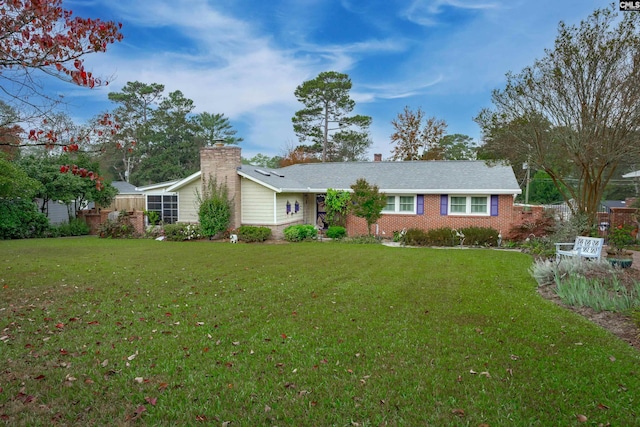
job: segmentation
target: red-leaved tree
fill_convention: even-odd
[[[47,94],[38,73],[44,73],[70,83],[84,87],[93,88],[107,83],[84,68],[83,57],[87,54],[106,51],[108,45],[122,40],[121,24],[111,21],[103,21],[99,19],[75,17],[71,11],[62,8],[62,0],[2,0],[0,6],[0,102],[14,109],[18,115],[0,115],[0,128],[8,129],[18,124],[28,123],[32,120],[45,118],[57,101]],[[58,141],[58,137],[51,129],[31,129],[27,136],[31,144],[51,147],[65,145],[67,151],[78,150],[77,143],[67,144]],[[0,139],[0,145],[10,143]]]

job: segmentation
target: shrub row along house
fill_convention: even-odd
[[[207,179],[214,178],[217,184],[226,184],[233,207],[231,228],[245,225],[270,227],[275,237],[280,237],[287,226],[297,224],[314,224],[322,228],[326,227],[324,198],[328,189],[351,191],[350,187],[360,178],[378,186],[380,191],[387,196],[387,204],[373,231],[378,235],[392,237],[394,232],[406,228],[434,229],[439,228],[489,227],[498,230],[507,230],[520,219],[514,213],[514,197],[522,192],[511,167],[503,165],[489,165],[481,161],[432,161],[394,162],[380,161],[380,155],[372,162],[318,163],[298,164],[278,169],[266,169],[241,163],[241,151],[240,147],[223,145],[203,148],[201,152],[201,170],[183,179],[137,188],[145,194],[147,211],[157,211],[165,223],[198,221],[197,193],[202,194]],[[367,234],[367,228],[365,220],[350,215],[347,219],[347,231],[349,235]]]

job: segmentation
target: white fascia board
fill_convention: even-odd
[[[640,171],[635,171],[633,172],[632,172],[622,175],[622,178],[636,178],[640,177]]]
[[[147,185],[149,186],[136,187],[136,190],[140,191],[146,194],[147,192],[157,190],[164,191],[162,192],[167,191],[167,189],[176,184],[179,181],[169,181],[171,182],[166,182],[157,184]]]
[[[260,185],[272,190],[273,191],[277,193],[279,193],[283,192],[283,189],[275,187],[242,172],[243,171],[238,171],[237,173],[241,176]]]
[[[201,174],[201,170],[191,175],[179,181],[178,181],[169,187],[168,187],[166,191],[174,191],[200,178]]]
[[[158,192],[158,191],[163,193],[167,191],[168,188],[175,184],[174,182],[170,182],[168,183],[166,182],[162,184],[157,184],[149,185],[142,187],[136,187],[136,190],[141,191],[145,194],[149,194],[149,192]]]
[[[379,192],[392,194],[445,194],[484,195],[490,194],[491,195],[506,195],[521,194],[523,190],[489,189],[379,189]]]

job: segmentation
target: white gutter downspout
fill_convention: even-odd
[[[273,192],[274,197],[273,202],[274,214],[273,221],[274,225],[277,225],[277,193]]]

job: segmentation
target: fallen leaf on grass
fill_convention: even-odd
[[[159,384],[158,389],[160,391],[164,390],[168,387],[168,383],[164,382]]]
[[[149,397],[145,397],[145,401],[153,406],[155,406],[157,402],[157,398],[153,397],[154,398]]]
[[[139,418],[142,414],[142,413],[146,411],[146,409],[143,405],[139,405],[132,417],[128,418],[131,420],[135,420]]]
[[[609,408],[608,406],[601,403],[599,403],[597,407],[602,410],[608,410]]]
[[[578,422],[583,423],[584,423],[588,421],[588,419],[585,415],[579,414],[577,415],[576,415]]]
[[[22,392],[20,392],[16,395],[15,400],[20,400],[23,404],[27,404],[33,402],[35,399],[35,397],[31,395],[28,395]]]
[[[465,413],[463,409],[454,409],[452,410],[452,414],[453,414],[460,417],[464,417],[465,415]]]

